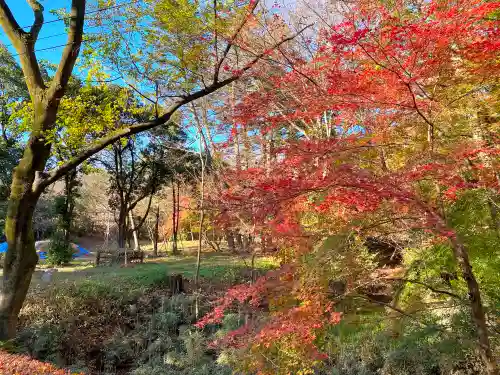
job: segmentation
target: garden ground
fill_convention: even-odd
[[[170,256],[145,260],[145,264],[131,264],[128,268],[119,265],[94,267],[91,261],[79,260],[68,266],[56,268],[50,280],[42,276],[45,271],[42,264],[33,277],[27,299],[20,316],[20,331],[15,341],[4,345],[6,349],[79,373],[92,374],[146,374],[162,373],[191,374],[203,367],[202,374],[223,374],[228,368],[214,361],[206,344],[210,338],[194,329],[192,325],[201,315],[210,309],[210,304],[227,286],[249,281],[252,274],[250,257],[222,254],[203,254],[202,265],[200,272],[202,283],[201,293],[195,298],[191,281],[195,273],[196,258],[192,256]],[[183,275],[185,292],[173,297],[169,290],[169,275]],[[255,264],[256,271],[262,273],[276,265],[270,258],[257,258]],[[22,365],[27,357],[16,357]]]

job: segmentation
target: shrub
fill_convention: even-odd
[[[50,244],[47,253],[47,263],[55,265],[61,265],[69,263],[71,261],[73,254],[73,250],[69,243],[65,242],[64,233],[59,230],[54,232],[53,236],[51,238]]]
[[[403,331],[396,336],[391,331],[390,325],[383,324],[378,326],[373,325],[371,332],[367,323],[363,328],[355,327],[348,327],[349,324],[341,323],[331,331],[335,336],[330,357],[334,366],[325,368],[324,374],[335,375],[433,375],[437,374],[446,375],[476,375],[485,373],[480,361],[475,352],[470,340],[462,340],[464,333],[463,327],[455,324],[453,330],[443,331],[437,326],[430,325],[426,326],[405,320]]]
[[[27,356],[9,354],[4,352],[0,352],[0,374],[5,375],[84,375],[81,373],[73,373],[69,370],[59,369],[49,364],[37,361]]]
[[[182,338],[186,352],[186,359],[190,364],[195,365],[201,362],[204,356],[206,345],[205,339],[203,336],[203,334],[197,331],[192,332],[187,332]]]
[[[181,319],[179,314],[175,312],[166,311],[167,312],[156,314],[154,316],[156,329],[160,330],[169,331],[175,330],[180,323]]]

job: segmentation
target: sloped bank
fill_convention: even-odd
[[[144,264],[114,277],[111,272],[71,282],[63,282],[29,295],[20,317],[20,330],[14,344],[17,350],[33,358],[76,373],[95,374],[205,374],[231,374],[230,367],[218,360],[207,344],[217,332],[207,334],[197,331],[192,325],[197,319],[195,312],[195,298],[191,290],[189,279],[167,274],[165,267],[154,264]],[[208,301],[217,296],[230,283],[243,280],[247,270],[241,267],[227,267],[221,272],[219,268],[206,271],[216,277],[215,284],[206,282],[205,289],[198,301],[198,317],[209,309]],[[179,277],[184,281],[179,289]],[[178,289],[172,294],[173,284]]]

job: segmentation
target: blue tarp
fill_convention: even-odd
[[[72,244],[73,249],[75,250],[73,254],[73,258],[85,257],[90,255],[91,254],[89,251],[82,247],[76,244]],[[3,242],[1,243],[0,244],[0,253],[5,253],[7,250],[8,245],[7,242]],[[46,251],[41,251],[43,250],[37,251],[40,259],[46,259]]]

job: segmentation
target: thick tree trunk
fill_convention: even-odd
[[[13,178],[9,200],[5,229],[8,245],[8,249],[4,263],[3,285],[0,291],[0,340],[6,340],[12,338],[15,334],[17,326],[17,318],[26,296],[34,269],[38,260],[34,244],[34,235],[32,227],[33,215],[40,193],[36,192],[37,180],[37,173],[44,170],[50,152],[50,148],[39,130],[48,122],[55,120],[55,111],[48,113],[40,104],[36,104],[33,131],[20,162],[13,172]]]
[[[17,202],[12,202],[12,206],[17,205],[10,208],[6,222],[6,232],[8,244],[8,251],[4,261],[4,265],[3,284],[0,299],[0,341],[6,340],[14,337],[17,326],[17,317],[24,301],[29,287],[32,275],[38,260],[34,244],[34,240],[32,228],[32,218],[36,200],[31,199],[28,194]],[[13,184],[13,188],[17,187]]]
[[[488,333],[484,308],[481,299],[479,286],[475,277],[471,266],[466,248],[459,238],[455,237],[452,240],[452,246],[455,257],[461,269],[463,278],[467,284],[468,289],[468,293],[472,316],[473,321],[476,327],[476,331],[478,338],[481,356],[489,375],[498,375],[498,368],[491,349]]]

